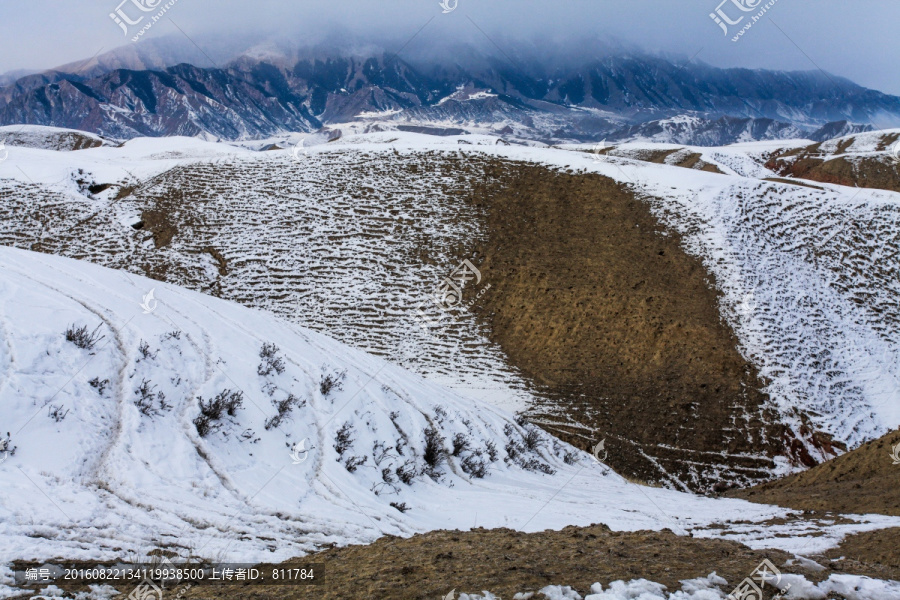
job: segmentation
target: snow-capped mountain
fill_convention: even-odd
[[[22,78],[0,89],[0,124],[27,123],[73,128],[122,139],[140,136],[183,135],[238,140],[266,137],[288,131],[308,131],[358,120],[388,128],[410,124],[461,128],[473,132],[515,133],[521,137],[550,141],[653,139],[657,141],[711,145],[766,139],[848,133],[846,127],[827,124],[842,121],[864,124],[900,115],[900,99],[816,72],[787,72],[716,68],[700,63],[681,63],[661,57],[621,52],[592,60],[541,60],[536,53],[512,52],[516,59],[470,47],[453,48],[449,58],[438,54],[401,56],[368,44],[350,52],[319,46],[301,50],[256,45],[221,67],[204,66],[209,60],[169,65],[179,53],[156,48],[142,53],[130,48],[92,61]]]

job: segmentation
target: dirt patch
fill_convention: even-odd
[[[322,562],[325,573],[320,586],[256,587],[250,591],[240,586],[197,588],[188,592],[186,598],[334,599],[367,598],[383,600],[440,599],[454,589],[458,593],[478,593],[486,589],[503,598],[511,598],[517,593],[538,590],[548,585],[570,585],[584,596],[596,581],[606,586],[611,581],[644,578],[664,584],[672,591],[681,589],[680,580],[705,576],[714,571],[733,585],[748,576],[765,557],[780,567],[791,555],[778,551],[755,551],[734,542],[680,537],[668,531],[654,532],[616,533],[601,524],[583,528],[569,527],[563,530],[527,534],[510,530],[439,531],[404,539],[387,536],[367,546],[355,546],[328,550],[299,561],[288,561],[285,566]],[[821,574],[791,569],[811,579],[823,579]]]
[[[695,169],[713,173],[724,174],[716,165],[706,162],[701,159],[702,155],[699,153],[689,153],[686,157],[675,164],[675,166],[692,169]]]
[[[207,247],[203,250],[212,257],[216,262],[218,271],[220,276],[228,276],[228,266],[226,260],[220,251],[212,247]]]
[[[875,578],[900,581],[900,546],[898,542],[900,538],[900,528],[890,528],[847,536],[838,547],[827,552],[817,561],[824,565],[826,560],[835,561],[831,563],[832,569],[851,572]]]
[[[848,186],[900,191],[900,171],[897,164],[887,157],[855,157],[851,159],[843,157],[827,160],[801,155],[795,157],[770,159],[765,166],[783,176],[802,178],[821,182]]]
[[[796,509],[864,514],[873,513],[900,516],[900,465],[892,464],[891,449],[900,443],[900,431],[895,431],[830,461],[817,466],[807,471],[751,488],[730,492],[726,495],[762,503],[775,504]]]
[[[141,215],[142,229],[148,230],[152,233],[154,244],[157,249],[167,246],[172,240],[178,231],[177,227],[167,212],[158,210],[145,210]]]
[[[784,453],[791,441],[775,415],[766,409],[767,399],[755,370],[736,350],[737,339],[719,316],[717,293],[700,261],[684,252],[677,235],[663,231],[648,209],[628,188],[599,175],[558,173],[536,166],[518,165],[500,185],[475,188],[472,202],[488,211],[488,244],[479,249],[483,277],[493,286],[477,310],[513,363],[544,389],[551,402],[532,417],[550,431],[585,450],[605,438],[609,464],[620,473],[647,482],[667,482],[669,472],[698,490],[709,490],[724,477],[711,466],[726,463],[733,470],[724,478],[745,483],[768,479],[774,455]]]

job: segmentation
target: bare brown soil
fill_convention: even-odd
[[[714,571],[732,584],[742,581],[766,557],[779,566],[792,556],[780,551],[755,551],[735,542],[683,537],[668,531],[616,533],[601,524],[583,528],[571,527],[562,530],[527,534],[511,530],[437,531],[404,539],[387,536],[369,545],[330,549],[303,559],[285,562],[284,567],[322,564],[325,570],[316,586],[251,587],[239,585],[195,587],[187,592],[185,598],[222,599],[348,599],[409,600],[442,598],[451,591],[473,593],[488,590],[504,599],[520,592],[536,591],[548,585],[570,585],[584,596],[596,581],[606,586],[610,581],[643,578],[664,584],[672,591],[681,589],[680,580],[706,576]],[[822,580],[828,575],[792,568],[783,570],[804,574],[810,580]]]
[[[695,169],[713,173],[724,174],[716,165],[703,161],[700,153],[691,153],[682,160],[675,164],[675,166],[692,169]]]
[[[728,581],[728,589],[746,577],[766,557],[784,573],[798,573],[817,583],[836,573],[848,573],[884,579],[900,579],[900,558],[896,542],[898,530],[886,530],[849,536],[840,547],[814,558],[825,570],[812,570],[798,565],[784,566],[793,555],[777,550],[755,550],[731,541],[678,536],[670,531],[613,532],[603,524],[527,534],[509,529],[458,531],[437,531],[405,538],[386,536],[369,545],[334,548],[280,564],[285,568],[314,567],[318,584],[285,586],[207,585],[193,587],[182,597],[210,600],[238,599],[283,600],[314,598],[318,600],[346,599],[407,600],[442,598],[452,590],[474,594],[486,590],[507,599],[520,592],[535,592],[548,585],[570,585],[584,597],[596,581],[607,587],[611,581],[644,578],[665,585],[671,591],[681,589],[680,581],[709,575],[714,572]],[[87,591],[86,586],[60,585],[71,593]],[[118,587],[123,600],[134,586],[124,585]],[[34,565],[20,563],[18,569]]]
[[[851,158],[839,157],[826,160],[821,157],[821,142],[804,148],[796,148],[770,156],[765,166],[783,176],[800,178],[827,183],[849,186],[900,191],[900,166],[887,156],[858,156]],[[900,137],[896,133],[882,136],[877,149],[884,152]],[[838,144],[835,154],[843,154],[852,144],[854,138],[849,138]]]
[[[880,579],[900,580],[900,528],[891,528],[861,533],[849,536],[843,540],[839,547],[830,550],[818,560],[822,564],[826,564],[826,560],[838,561],[832,564],[832,568]]]
[[[628,188],[598,175],[555,173],[536,166],[520,165],[498,185],[475,188],[472,202],[488,211],[488,243],[479,250],[482,274],[493,286],[478,310],[513,363],[545,390],[555,402],[533,418],[550,431],[585,450],[605,438],[609,464],[619,472],[642,481],[663,482],[668,478],[654,463],[700,490],[711,489],[719,479],[711,465],[726,462],[733,470],[727,477],[743,482],[766,479],[773,464],[767,457],[788,453],[792,442],[774,414],[765,409],[767,399],[753,367],[738,354],[734,333],[720,319],[717,294],[700,261],[684,252],[677,235],[663,231],[647,207]]]
[[[801,157],[790,161],[771,160],[765,165],[782,175],[841,185],[900,191],[900,173],[895,165],[883,159],[873,158],[858,158],[851,161],[843,157],[824,161],[822,159]]]
[[[895,431],[832,460],[801,473],[746,489],[731,491],[727,495],[762,503],[775,504],[796,509],[864,514],[873,513],[900,516],[900,465],[894,465],[891,456],[891,448],[900,443],[900,431]]]
[[[886,548],[882,554],[856,552],[874,535],[888,540],[892,530],[850,537],[841,547],[815,559],[825,570],[812,570],[798,565],[784,566],[794,556],[779,550],[753,550],[735,542],[679,536],[669,531],[612,532],[604,524],[527,534],[507,529],[459,531],[436,531],[407,538],[384,537],[369,545],[334,548],[281,564],[284,568],[316,566],[318,584],[285,586],[209,585],[192,587],[183,597],[209,600],[232,599],[288,600],[309,598],[319,600],[341,599],[418,600],[442,598],[451,591],[473,593],[486,590],[505,599],[521,592],[535,592],[548,585],[570,585],[584,597],[597,581],[605,587],[612,581],[644,578],[665,585],[670,591],[681,590],[681,581],[706,576],[713,572],[726,579],[729,588],[747,577],[767,557],[783,573],[797,573],[816,583],[835,573],[849,573],[886,579],[897,578],[897,553]],[[120,586],[123,599],[133,586]],[[71,585],[71,592],[81,589]]]
[[[617,156],[622,156],[634,159],[657,164],[666,164],[669,157],[684,150],[680,148],[671,149],[655,150],[639,149],[641,150],[622,150],[615,147],[610,147],[597,151],[592,151],[592,153],[603,155],[613,153]],[[682,157],[676,162],[667,163],[672,166],[676,166],[684,168],[700,170],[715,173],[724,174],[716,165],[703,161],[700,153],[691,152]]]

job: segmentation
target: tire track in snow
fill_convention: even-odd
[[[349,510],[355,509],[368,518],[372,518],[364,511],[324,474],[324,459],[318,459],[316,465],[316,474],[314,480],[331,494],[330,498],[319,495],[324,499],[333,503],[339,503]],[[200,308],[215,315],[220,321],[235,329],[239,330],[259,344],[271,342],[245,327],[242,323],[233,320],[208,305]],[[250,504],[249,500],[245,500],[246,506],[255,511],[255,517],[261,513],[276,516],[283,521],[282,515],[287,514],[284,509],[277,511],[278,515],[266,508]],[[334,362],[340,362],[332,352],[304,336],[309,343],[319,349],[321,356],[329,358]],[[324,448],[326,443],[324,425],[331,421],[330,417],[324,424],[320,424],[317,419],[316,427],[320,448]],[[407,527],[399,520],[388,513],[379,515],[380,519],[385,518],[400,531],[407,531]],[[292,359],[290,355],[284,354],[289,361],[297,366],[309,376],[309,380],[314,383],[316,379],[307,369]],[[340,533],[340,527],[334,527],[336,521],[327,520],[327,522],[335,534]],[[299,521],[308,522],[309,515],[300,513],[295,518]],[[309,394],[310,404],[315,398],[318,402],[315,388]],[[361,393],[375,378],[373,377],[356,392]],[[194,301],[183,294],[176,292],[183,300]],[[314,411],[314,417],[326,412],[319,409]],[[344,498],[350,499],[352,507],[345,503]],[[387,533],[380,528],[376,526],[380,534]],[[205,328],[203,335],[207,335]],[[310,486],[311,491],[314,486]],[[407,532],[412,533],[411,529]]]
[[[122,433],[122,422],[124,411],[124,387],[128,366],[133,362],[120,329],[106,313],[103,308],[95,305],[83,297],[74,292],[68,292],[18,269],[14,269],[20,276],[26,279],[53,291],[66,298],[70,299],[101,320],[109,330],[113,338],[115,348],[122,359],[114,377],[116,381],[115,385],[116,391],[113,427],[108,437],[109,441],[104,449],[100,451],[94,466],[88,469],[88,477],[96,480],[102,488],[102,471],[109,456],[120,440]],[[59,271],[53,265],[45,263],[49,268]],[[107,293],[113,293],[110,289]]]

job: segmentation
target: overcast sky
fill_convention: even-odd
[[[459,0],[456,9],[444,15],[438,0],[178,0],[144,38],[182,33],[196,40],[204,35],[255,34],[263,38],[278,35],[302,40],[338,24],[361,35],[390,36],[405,42],[427,23],[410,45],[424,45],[446,36],[464,38],[486,35],[497,40],[520,36],[527,39],[593,35],[623,40],[649,51],[676,52],[718,66],[759,67],[790,70],[820,68],[886,92],[900,94],[900,46],[897,42],[897,27],[900,22],[900,3],[895,0],[779,0],[735,43],[730,38],[771,0],[725,0],[721,10],[731,21],[745,15],[740,25],[730,26],[728,36],[710,17],[722,0]],[[17,69],[45,69],[133,43],[109,16],[122,0],[0,0],[0,73]],[[126,0],[121,10],[133,19],[142,14],[131,2],[157,3],[161,0]],[[743,12],[734,3],[755,6],[753,11]]]

